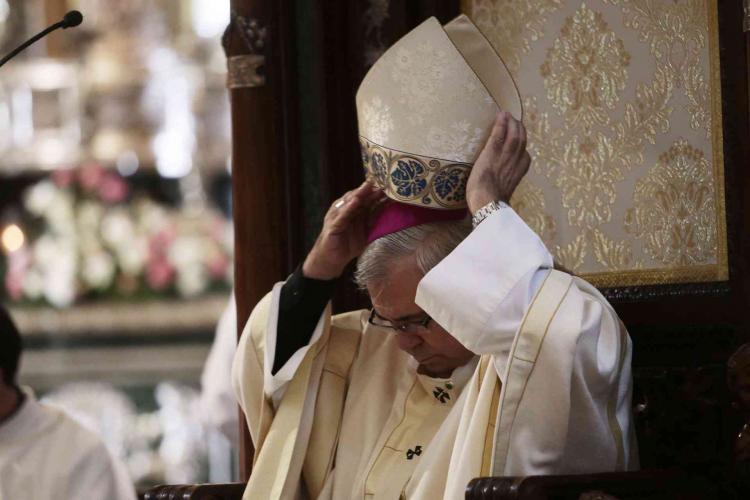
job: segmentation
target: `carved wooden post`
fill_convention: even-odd
[[[235,285],[239,335],[255,304],[271,289],[273,284],[286,276],[297,256],[293,252],[294,244],[288,233],[296,225],[290,219],[288,205],[285,200],[293,190],[284,187],[294,175],[291,171],[296,163],[296,147],[291,143],[294,109],[289,90],[295,85],[291,72],[290,45],[288,3],[271,0],[232,0],[232,17],[223,41],[228,60],[228,84],[231,100],[233,145],[232,150],[233,198],[235,229]],[[243,419],[243,436],[240,448],[241,474],[245,481],[249,477],[253,450]]]

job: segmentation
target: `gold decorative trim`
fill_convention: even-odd
[[[465,191],[472,164],[413,154],[388,148],[360,136],[362,159],[366,177],[378,185],[389,198],[399,202],[435,209],[457,209],[466,208]]]
[[[718,0],[715,0],[708,5],[709,60],[711,104],[712,160],[714,175],[715,197],[717,224],[717,281],[725,281],[729,280],[726,216],[724,161],[724,154],[722,98],[719,37]]]
[[[625,286],[637,286],[656,285],[674,283],[700,283],[726,281],[727,270],[715,265],[690,266],[664,269],[638,270],[612,272],[582,273],[581,277],[598,288],[609,288]]]
[[[607,411],[608,423],[616,445],[617,451],[617,455],[615,471],[624,471],[625,457],[623,431],[617,419],[617,414],[618,392],[620,385],[622,372],[627,351],[627,334],[624,329],[620,329],[619,342],[619,349],[620,353],[617,366],[616,384],[613,385],[607,406]]]
[[[502,399],[499,406],[495,435],[495,446],[493,451],[492,476],[500,476],[504,474],[510,447],[511,436],[518,412],[535,365],[547,336],[551,323],[572,287],[573,280],[569,275],[553,270],[548,273],[528,309],[513,343],[508,358],[502,390]]]
[[[250,88],[264,86],[266,82],[265,76],[259,73],[259,69],[265,65],[265,56],[252,54],[246,54],[244,55],[230,56],[227,60],[228,69],[227,80],[227,86],[229,89],[246,88]]]

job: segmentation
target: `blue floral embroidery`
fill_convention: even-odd
[[[382,188],[386,188],[387,184],[388,168],[383,154],[375,152],[371,156],[370,169],[373,176],[378,185]]]
[[[397,165],[391,173],[391,179],[396,188],[396,193],[405,198],[415,198],[426,188],[427,182],[425,178],[425,168],[423,164],[415,159],[401,159],[397,161]]]
[[[465,193],[468,174],[468,168],[462,166],[452,165],[442,169],[435,177],[433,181],[433,191],[439,201],[444,202],[441,204],[455,204],[465,201]]]
[[[362,162],[366,172],[368,171],[369,163],[369,156],[367,148],[367,146],[364,142],[360,144],[361,148],[361,154]]]

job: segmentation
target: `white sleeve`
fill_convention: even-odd
[[[237,348],[237,329],[235,297],[233,292],[217,324],[214,340],[201,376],[201,388],[200,403],[202,420],[209,426],[218,430],[223,434],[233,443],[239,443],[239,414],[237,410],[237,403],[232,386],[231,375],[232,362]]]
[[[595,288],[577,279],[553,328],[563,331],[563,323],[572,325],[577,341],[571,356],[560,356],[560,352],[550,351],[536,364],[533,388],[529,385],[525,398],[527,411],[515,426],[509,469],[513,475],[564,473],[603,470],[614,470],[617,456],[613,435],[618,435],[624,448],[624,468],[629,469],[637,466],[637,454],[632,451],[633,433],[630,421],[630,398],[632,386],[630,375],[631,344],[615,313]],[[416,303],[468,349],[477,354],[492,354],[498,375],[503,378],[511,345],[524,317],[553,262],[552,257],[536,234],[509,208],[503,208],[486,219],[447,257],[423,278],[417,290]],[[546,442],[557,442],[556,460],[543,465],[537,464],[538,452]],[[576,428],[568,431],[568,424],[576,421]],[[557,388],[549,392],[550,383]]]
[[[523,398],[516,411],[508,456],[503,475],[574,474],[631,470],[638,468],[638,457],[631,417],[632,381],[630,367],[632,347],[626,331],[605,299],[590,285],[576,278],[549,326],[549,331],[538,355],[532,374],[523,387]]]
[[[496,367],[502,376],[506,356],[523,318],[553,261],[552,257],[540,239],[510,207],[505,207],[487,217],[461,244],[422,279],[417,290],[416,303],[469,350],[477,354],[494,354],[501,365]]]
[[[308,344],[298,349],[287,361],[275,375],[271,373],[274,362],[277,339],[277,328],[279,316],[279,305],[281,292],[284,282],[280,282],[273,287],[268,319],[268,324],[266,329],[264,369],[264,393],[273,401],[274,409],[278,407],[288,384],[292,379],[309,348],[319,340],[324,330],[326,309],[321,314],[311,338]]]
[[[74,464],[69,473],[67,486],[68,498],[97,498],[117,500],[136,500],[135,488],[123,463],[110,452],[104,443],[98,440],[88,443],[79,441],[78,446],[90,447],[81,460]]]

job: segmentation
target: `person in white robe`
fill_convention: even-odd
[[[235,296],[232,292],[216,327],[215,336],[201,375],[201,383],[200,406],[202,414],[201,419],[205,425],[217,430],[233,444],[239,443],[239,415],[231,381],[231,367],[237,346],[237,329]]]
[[[255,308],[243,331],[233,368],[233,383],[256,449],[253,470],[243,498],[394,499],[463,499],[466,485],[474,477],[585,473],[632,470],[639,465],[631,417],[631,343],[626,330],[605,298],[587,282],[554,269],[552,257],[539,238],[506,203],[529,168],[525,127],[508,111],[513,105],[493,97],[489,123],[480,106],[471,118],[486,131],[477,151],[466,158],[444,161],[398,144],[396,148],[370,139],[384,126],[367,111],[359,116],[364,160],[370,181],[341,197],[329,209],[320,235],[301,267],[284,283],[279,283]],[[289,293],[305,295],[303,289],[334,282],[357,257],[356,281],[370,296],[373,309],[332,316],[327,305],[308,332],[289,330]],[[474,49],[480,45],[466,18],[457,19],[451,30],[430,20],[402,39],[406,45],[388,51],[402,63],[418,64],[408,57],[413,46],[426,58],[444,59],[451,47],[439,44],[450,38],[457,48],[469,38]],[[377,87],[381,109],[389,108],[389,87]],[[446,171],[459,173],[450,193],[444,191]],[[377,62],[370,72],[390,74],[387,63]],[[411,127],[409,117],[392,120],[393,127]],[[420,136],[413,128],[393,141]],[[450,87],[443,96],[465,96]],[[370,78],[369,73],[358,95],[358,105]],[[462,220],[467,206],[473,224]],[[466,107],[459,102],[451,117]],[[430,141],[422,136],[414,147]],[[287,353],[289,343],[299,348]],[[467,62],[478,60],[462,53]]]
[[[0,306],[0,500],[32,499],[37,500],[101,499],[116,500],[132,500],[136,499],[134,487],[123,464],[113,456],[99,436],[79,424],[61,410],[38,402],[30,390],[18,388],[16,377],[21,349],[21,339],[8,313]]]

